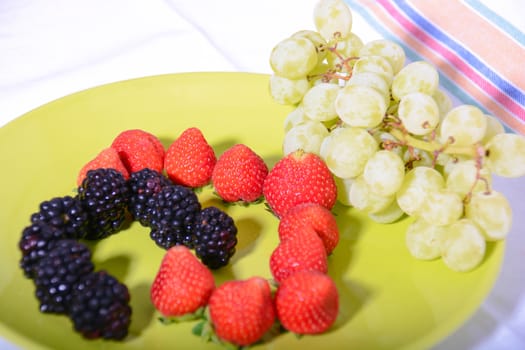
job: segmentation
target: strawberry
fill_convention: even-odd
[[[293,274],[282,282],[277,289],[275,297],[277,316],[283,327],[292,332],[298,334],[317,334],[322,333],[329,329],[333,324],[337,317],[339,309],[339,297],[337,288],[330,276],[316,271],[302,271]]]
[[[186,247],[181,245],[177,245],[169,249],[165,254],[150,290],[150,294],[151,300],[155,308],[165,317],[175,317],[193,313],[206,305],[215,287],[214,277],[209,269],[199,261],[195,255]]]
[[[302,232],[296,234],[281,242],[272,253],[270,257],[270,269],[274,279],[279,283],[297,271],[314,270],[324,273],[327,272],[328,266],[326,250],[322,240],[311,227],[305,225],[301,226]]]
[[[185,130],[168,148],[165,156],[164,167],[169,178],[174,182],[178,184],[193,188],[201,187],[209,183],[211,179],[211,175],[216,162],[216,157],[214,151],[205,138],[200,129],[193,127]]]
[[[268,172],[268,168],[263,159],[251,149],[247,146],[243,144],[236,144],[224,152],[218,160],[213,171],[212,182],[216,192],[222,199],[228,202],[233,202],[242,201],[247,203],[257,201],[262,195],[263,184]]]
[[[164,151],[164,147],[158,138],[152,134],[140,129],[130,129],[122,132],[116,136],[111,145],[118,153],[124,164],[130,173],[136,172],[145,168],[149,168],[158,172],[162,172],[163,168],[165,149]]]
[[[303,203],[291,208],[280,220],[278,228],[279,237],[281,241],[297,235],[301,235],[304,230],[302,227],[305,225],[312,227],[323,241],[328,255],[330,255],[339,242],[339,231],[335,217],[328,209],[321,205],[314,203]]]
[[[268,281],[260,277],[252,277],[245,280],[231,280],[224,283],[215,289],[210,298],[209,303],[209,310],[210,318],[216,334],[220,340],[240,346],[246,346],[254,343],[261,339],[266,332],[270,330],[275,320],[275,309],[269,283]]]
[[[122,173],[125,179],[129,179],[129,173],[127,169],[124,165],[115,149],[108,147],[110,148],[103,149],[97,156],[82,167],[77,177],[77,186],[81,185],[88,171],[101,168],[109,168],[114,169]]]
[[[291,208],[298,204],[310,202],[320,204],[330,210],[335,204],[337,196],[337,190],[334,178],[323,160],[315,154],[298,150],[280,159],[270,171],[264,182],[263,193],[268,205],[277,217],[281,217]]]

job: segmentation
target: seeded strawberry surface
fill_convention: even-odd
[[[82,167],[77,177],[77,186],[80,186],[82,182],[85,178],[88,171],[97,169],[101,168],[110,169],[114,169],[118,171],[123,175],[125,179],[129,179],[129,173],[127,169],[123,163],[117,151],[114,148],[110,147],[102,150],[97,156]]]
[[[158,172],[162,172],[164,164],[164,158],[165,152],[164,147],[157,137],[150,133],[140,129],[130,129],[122,132],[116,136],[111,145],[118,153],[123,163],[130,173],[136,172],[145,168],[149,168]]]

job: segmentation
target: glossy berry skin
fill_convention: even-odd
[[[213,149],[208,143],[200,129],[193,127],[185,130],[168,148],[165,157],[164,165],[167,175],[174,183],[193,188],[197,188],[206,185],[210,182],[213,170],[217,160]]]
[[[151,300],[155,308],[165,317],[181,316],[186,314],[193,313],[206,305],[215,286],[214,277],[208,268],[202,264],[196,256],[187,248],[183,246],[174,246],[166,252],[154,280],[150,290],[150,294]]]
[[[209,304],[210,317],[216,334],[220,339],[238,346],[247,346],[260,340],[265,333],[271,328],[275,320],[275,309],[269,284],[266,280],[260,277],[252,277],[245,280],[234,280],[228,281],[217,287],[210,297]]]
[[[315,271],[302,271],[294,274],[281,282],[276,292],[275,300],[277,316],[283,327],[291,332],[298,334],[319,334],[325,332],[333,325],[337,318],[339,309],[339,297],[337,288],[333,280],[328,275]]]
[[[335,204],[337,197],[337,188],[333,177],[330,171],[322,159],[315,154],[297,150],[280,159],[270,171],[264,182],[263,192],[266,200],[270,208],[276,216],[280,218],[291,208],[299,204],[308,202],[320,204],[330,210]]]
[[[246,145],[242,144],[236,144],[224,152],[219,158],[213,171],[212,182],[216,192],[225,202],[236,202],[240,201],[249,203],[258,200],[262,195],[263,184],[268,172],[268,167],[262,158]]]
[[[130,129],[122,132],[115,137],[112,142],[111,147],[116,150],[124,165],[130,174],[145,168],[149,168],[158,172],[162,172],[164,164],[165,149],[161,142],[155,135],[140,129]]]
[[[115,169],[123,175],[125,179],[129,179],[129,172],[127,168],[122,161],[116,149],[109,147],[104,149],[91,160],[82,167],[77,176],[77,180],[76,183],[79,187],[85,178],[88,171],[97,169],[102,168],[111,169]]]
[[[270,256],[270,268],[272,275],[277,282],[281,282],[291,275],[299,271],[307,271],[314,270],[323,273],[327,273],[328,266],[326,250],[321,239],[311,227],[303,226],[302,232],[290,238],[280,242]]]
[[[282,241],[301,234],[304,231],[303,226],[307,226],[313,228],[322,240],[325,246],[328,255],[332,253],[339,241],[339,231],[335,217],[331,212],[323,206],[315,203],[303,203],[291,208],[281,219],[279,223],[278,230],[280,240]]]

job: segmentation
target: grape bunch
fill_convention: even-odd
[[[406,233],[406,244],[409,252],[417,259],[430,260],[441,257],[448,268],[457,271],[470,271],[480,264],[485,254],[487,241],[503,240],[511,228],[512,210],[504,195],[492,188],[492,176],[517,177],[525,175],[525,140],[523,136],[506,131],[498,119],[475,106],[466,104],[455,105],[439,84],[439,73],[433,65],[425,61],[407,62],[403,48],[392,40],[380,39],[364,42],[352,29],[352,12],[342,0],[320,0],[314,8],[314,22],[316,30],[301,30],[277,43],[270,53],[270,64],[273,71],[269,83],[271,96],[277,103],[295,106],[284,122],[283,154],[287,154],[299,149],[320,155],[335,177],[338,185],[338,200],[343,204],[365,212],[373,220],[380,223],[392,223],[405,216],[412,217]]]

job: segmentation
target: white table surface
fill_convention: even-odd
[[[41,105],[74,92],[116,81],[159,74],[183,72],[232,71],[271,73],[268,60],[270,49],[280,40],[301,29],[313,29],[312,12],[316,0],[269,0],[263,1],[221,0],[0,0],[0,127],[21,115]],[[525,227],[523,196],[525,192],[525,178],[509,180],[496,179],[495,188],[504,193],[511,202],[515,215],[513,231],[507,239],[507,249],[501,273],[489,296],[470,320],[434,349],[525,349],[525,240],[523,234]],[[517,6],[525,7],[524,2],[509,0],[482,1],[525,33],[524,12],[515,10]],[[381,37],[354,12],[353,31],[366,41]],[[12,345],[0,336],[0,349],[17,349]]]

